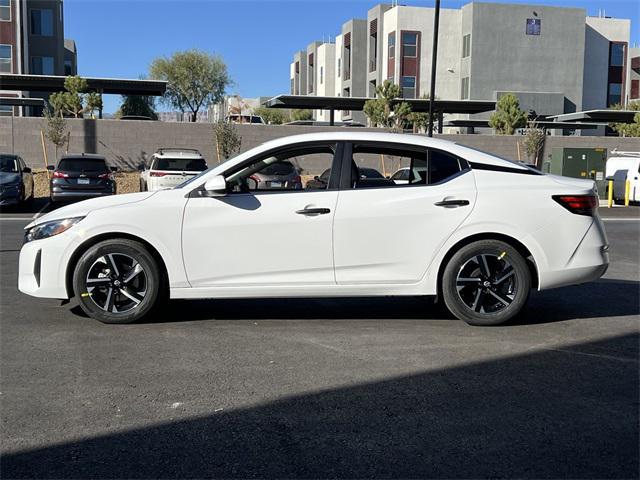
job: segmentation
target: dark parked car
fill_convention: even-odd
[[[50,197],[52,202],[67,200],[82,199],[116,194],[116,185],[113,173],[117,168],[107,166],[105,157],[91,154],[70,154],[62,157],[55,169],[51,166],[47,167],[54,172],[50,181]]]
[[[20,156],[13,154],[0,154],[0,206],[16,205],[22,202],[32,200],[34,195],[34,182],[32,173],[30,168],[25,165],[24,161]]]

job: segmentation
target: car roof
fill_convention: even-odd
[[[529,170],[528,168],[509,160],[444,139],[434,138],[421,135],[353,130],[347,131],[337,131],[319,132],[283,137],[266,142],[252,151],[252,153],[259,153],[259,149],[265,150],[292,145],[296,143],[328,141],[372,142],[395,143],[430,148],[440,149],[471,161],[498,166],[504,166],[515,169]]]
[[[154,157],[159,158],[168,158],[199,159],[203,159],[203,157],[198,150],[185,148],[186,149],[176,148],[159,148],[153,155]]]
[[[97,160],[101,160],[106,161],[106,157],[101,155],[95,154],[82,153],[78,153],[76,154],[66,154],[61,156],[60,161],[67,159],[74,159],[74,160],[78,159]]]

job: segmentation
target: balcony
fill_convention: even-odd
[[[369,72],[375,72],[377,69],[377,58],[375,58],[369,60]]]

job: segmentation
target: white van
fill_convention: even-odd
[[[630,202],[640,202],[640,152],[625,152],[614,150],[610,153],[606,163],[606,178],[614,178],[613,185],[613,198],[615,203],[619,204],[624,202],[625,190],[625,184],[628,179],[630,184],[629,198]]]

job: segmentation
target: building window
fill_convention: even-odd
[[[314,64],[314,57],[313,53],[308,55],[308,93],[313,93],[314,89],[314,77],[315,73]]]
[[[526,23],[526,35],[540,35],[541,29],[541,20],[537,18],[527,18]]]
[[[64,63],[64,74],[65,76],[69,76],[74,75],[73,68],[73,64],[71,60],[65,60]]]
[[[0,0],[0,21],[11,21],[11,13],[10,0]]]
[[[324,74],[323,70],[323,66],[320,66],[320,84],[323,84]]]
[[[396,37],[395,32],[391,32],[388,36],[388,59],[387,78],[393,82],[395,75],[395,41]]]
[[[377,70],[377,48],[378,44],[377,39],[377,19],[375,19],[370,22],[370,26],[369,28],[370,32],[369,41],[369,72],[373,72]]]
[[[13,108],[12,106],[4,105],[0,105],[0,116],[12,116],[13,114]]]
[[[403,32],[402,35],[402,57],[417,57],[417,47],[418,35],[417,33]]]
[[[622,83],[610,83],[608,87],[608,106],[616,105],[621,103],[622,99]]]
[[[12,73],[12,45],[0,44],[0,72],[5,73]]]
[[[340,78],[341,76],[341,60],[340,56],[337,60],[337,77]]]
[[[634,80],[631,80],[631,85],[630,98],[632,99],[636,99],[640,98],[640,80],[636,79],[632,79]]]
[[[461,99],[465,100],[469,99],[470,95],[469,92],[470,88],[470,84],[469,77],[465,77],[461,79]]]
[[[50,9],[31,9],[31,34],[41,36],[53,36],[53,11]]]
[[[464,58],[469,57],[471,52],[470,47],[471,34],[467,34],[463,36],[462,49],[462,58]]]
[[[31,58],[31,73],[39,75],[54,75],[54,57],[45,57],[35,56]]]
[[[625,46],[621,43],[610,43],[610,59],[609,66],[616,66],[620,67],[624,66]]]
[[[342,96],[345,97],[350,97],[350,90],[349,88],[345,88],[344,87]],[[352,113],[348,110],[343,110],[343,117],[349,117],[351,114]]]
[[[402,96],[404,98],[415,98],[416,94],[416,76],[402,76],[401,80]]]
[[[290,83],[290,91],[293,96],[295,93],[294,87],[295,81],[295,79],[293,78],[291,78]]]

